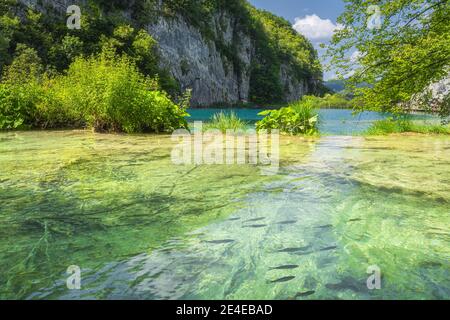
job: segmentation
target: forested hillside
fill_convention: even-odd
[[[154,0],[116,1],[97,0],[87,1],[7,0],[0,0],[0,66],[3,75],[5,69],[24,48],[35,50],[44,72],[55,74],[65,72],[76,57],[97,54],[106,47],[133,58],[142,74],[157,78],[162,88],[175,98],[189,88],[193,89],[192,102],[193,106],[221,103],[233,104],[246,101],[262,104],[296,100],[305,95],[320,91],[322,74],[316,51],[308,40],[294,31],[286,20],[256,9],[243,0],[172,0],[158,1]],[[79,5],[82,12],[80,30],[69,30],[66,25],[66,8],[72,4]]]

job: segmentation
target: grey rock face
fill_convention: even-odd
[[[52,8],[58,12],[61,13],[65,14],[67,10],[68,7],[72,5],[83,5],[85,2],[85,0],[19,0],[19,2],[24,4],[41,12],[47,12],[47,8]]]
[[[178,80],[183,89],[192,88],[192,105],[197,106],[206,106],[223,103],[228,104],[248,101],[250,92],[250,72],[255,50],[252,39],[248,35],[236,30],[234,18],[223,12],[215,15],[210,27],[217,36],[227,45],[233,44],[241,64],[240,68],[236,70],[231,61],[227,60],[220,52],[213,41],[206,40],[198,30],[190,25],[183,17],[169,18],[160,17],[157,23],[148,26],[148,32],[158,41],[161,54],[163,58],[163,67],[169,69],[174,78]],[[280,78],[284,91],[284,100],[291,102],[299,99],[304,95],[310,93],[315,85],[305,79],[299,80],[292,76],[289,65],[283,64],[280,69]]]
[[[156,23],[148,26],[147,30],[158,42],[163,67],[169,69],[174,78],[178,80],[183,90],[189,88],[193,89],[192,104],[198,106],[205,106],[217,103],[233,103],[243,100],[248,100],[249,88],[249,71],[236,72],[232,63],[222,56],[215,43],[204,39],[200,31],[189,25],[183,17],[169,18],[160,17]],[[252,48],[251,41],[246,35],[239,34],[238,52],[246,70],[250,70]],[[232,24],[232,18],[226,17],[227,22],[223,31],[223,39],[226,44],[233,43],[234,32]],[[216,28],[215,20],[211,28]]]
[[[448,108],[448,105],[445,104],[444,101],[450,94],[450,71],[448,74],[440,79],[441,80],[431,83],[424,91],[424,92],[413,97],[408,107],[412,110],[415,111],[431,110],[437,112],[445,106]],[[423,98],[426,98],[424,102]]]
[[[438,100],[442,100],[445,97],[450,94],[450,71],[446,76],[439,81],[430,85],[429,90],[430,90],[433,97],[434,98]]]

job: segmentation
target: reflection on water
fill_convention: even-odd
[[[30,133],[0,134],[0,162],[3,169],[0,173],[0,260],[0,298],[70,298],[210,299],[347,299],[450,298],[450,221],[449,210],[450,188],[450,141],[447,137],[405,136],[374,138],[352,137],[326,137],[316,140],[288,137],[281,138],[281,168],[277,176],[260,176],[258,168],[251,166],[173,166],[170,161],[171,140],[163,136],[126,136],[68,132]],[[69,265],[79,265],[82,269],[81,291],[71,291],[66,288],[66,270]],[[378,265],[382,273],[382,290],[367,290],[367,267]]]

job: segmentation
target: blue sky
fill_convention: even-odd
[[[335,29],[340,26],[335,22],[337,18],[344,10],[344,2],[341,0],[250,0],[248,1],[258,8],[264,9],[283,17],[290,21],[293,25],[294,29],[306,36],[314,45],[318,50],[320,57],[325,51],[319,48],[319,43],[327,43],[330,39]],[[325,80],[329,79],[334,77],[334,72],[326,72],[324,75]]]
[[[278,15],[282,16],[293,23],[296,17],[303,17],[308,14],[308,15],[315,14],[322,18],[329,19],[336,23],[336,18],[343,12],[344,4],[342,0],[249,0],[250,3],[259,8],[265,9]]]

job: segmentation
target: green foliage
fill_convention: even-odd
[[[312,100],[315,107],[315,108],[320,109],[349,109],[353,108],[353,105],[352,100],[350,100],[344,96],[336,93],[337,94],[326,94],[322,97],[310,96],[305,96],[304,99],[310,99]]]
[[[42,97],[42,89],[39,84],[42,77],[42,68],[41,61],[35,50],[24,45],[19,45],[14,59],[11,65],[6,68],[4,74],[4,83],[0,83],[0,129],[18,129],[25,128],[32,123],[35,116],[35,108],[36,104]]]
[[[28,46],[21,44],[17,44],[16,55],[11,65],[7,66],[5,70],[3,78],[5,82],[12,83],[22,83],[37,79],[41,75],[43,71],[42,62],[35,49],[27,47]]]
[[[252,37],[256,43],[256,54],[257,58],[253,63],[251,72],[250,91],[250,95],[251,101],[260,104],[266,104],[283,102],[282,98],[286,93],[281,81],[280,74],[280,69],[283,64],[289,66],[293,73],[290,75],[299,80],[305,80],[310,84],[317,80],[320,82],[322,78],[322,73],[316,50],[308,40],[294,31],[289,22],[266,11],[258,10],[248,5],[248,11],[251,18],[250,30]]]
[[[180,87],[167,71],[159,68],[159,58],[156,48],[157,43],[142,27],[143,22],[148,22],[149,17],[144,16],[153,14],[156,5],[154,0],[138,0],[128,4],[121,1],[108,1],[92,0],[82,6],[83,17],[81,30],[69,30],[66,26],[66,16],[48,9],[46,14],[42,14],[14,1],[3,4],[0,16],[0,69],[11,62],[19,44],[24,44],[36,50],[38,55],[47,69],[54,69],[59,72],[66,70],[74,59],[82,55],[87,56],[100,53],[104,47],[114,48],[120,54],[124,53],[135,59],[141,72],[152,77],[159,76],[161,87],[173,96],[180,94]],[[134,20],[127,20],[119,10],[129,9]],[[19,15],[18,12],[24,13]]]
[[[339,17],[338,22],[346,27],[335,34],[329,52],[333,58],[332,65],[339,68],[342,77],[352,74],[349,80],[349,87],[354,93],[359,105],[371,109],[398,112],[403,112],[409,108],[411,100],[415,95],[422,93],[429,84],[447,75],[450,56],[450,2],[446,0],[384,0],[380,1],[364,0],[346,0],[345,12]],[[371,29],[367,27],[367,20],[370,16],[369,6],[374,4],[379,7],[382,18],[381,28]],[[356,48],[360,53],[357,62],[350,58],[350,54]],[[366,87],[356,87],[361,83],[367,83]]]
[[[9,54],[9,50],[13,36],[20,24],[18,17],[4,15],[0,17],[0,75],[3,71],[2,70],[4,65],[9,63],[11,59],[11,55]],[[5,11],[0,11],[1,12],[7,12],[5,7]]]
[[[19,86],[13,86],[5,84],[0,84],[0,129],[24,129],[28,127],[27,123],[31,123],[35,112],[35,103],[39,100],[41,93],[39,86],[30,83]]]
[[[419,124],[415,123],[408,119],[403,118],[397,119],[390,118],[385,120],[376,121],[368,130],[366,134],[369,135],[384,135],[396,133],[411,133],[434,134],[450,134],[450,126],[431,124]]]
[[[155,132],[170,132],[176,129],[187,126],[184,118],[187,114],[183,109],[171,102],[165,93],[159,90],[155,82],[139,73],[135,63],[126,56],[116,56],[112,51],[105,51],[97,57],[87,58],[78,58],[70,67],[66,75],[56,78],[52,90],[60,102],[63,110],[85,122],[87,126],[99,131],[109,131],[140,132],[148,131]],[[43,107],[51,107],[43,113],[52,113],[52,104]]]
[[[185,109],[173,103],[169,98],[166,93],[160,90],[156,81],[141,74],[133,60],[125,55],[120,56],[109,50],[105,50],[99,55],[88,58],[78,57],[70,66],[66,74],[51,78],[45,76],[40,80],[29,81],[28,83],[14,82],[7,82],[3,84],[0,96],[0,118],[3,129],[12,129],[24,125],[41,128],[78,127],[88,127],[98,131],[114,131],[131,133],[138,132],[170,132],[176,129],[187,127]],[[184,98],[184,105],[188,98]]]
[[[228,130],[236,131],[240,130],[244,130],[248,124],[237,116],[235,112],[231,112],[229,113],[225,112],[221,112],[213,115],[211,122],[206,123],[203,129],[206,130],[217,129],[224,133]]]
[[[318,128],[319,114],[315,111],[314,100],[310,97],[305,97],[301,100],[291,104],[278,110],[267,110],[260,113],[261,116],[266,116],[256,124],[257,130],[265,130],[269,131],[276,129],[280,130],[280,132],[295,135],[303,134],[306,135],[311,135],[318,134]]]

